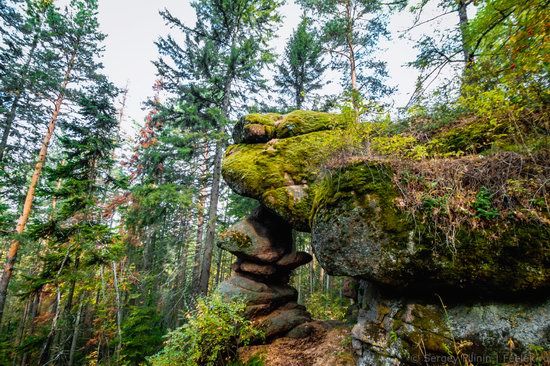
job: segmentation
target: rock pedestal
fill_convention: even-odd
[[[224,296],[244,298],[247,304],[246,313],[256,325],[264,330],[267,339],[286,335],[298,326],[311,320],[311,316],[302,305],[297,304],[297,290],[289,285],[291,271],[300,266],[308,263],[313,259],[308,253],[295,251],[291,226],[278,216],[264,206],[260,206],[247,218],[236,224],[223,233],[222,240],[219,244],[220,248],[228,251],[237,256],[237,261],[232,265],[233,273],[232,277],[220,284],[218,289]]]

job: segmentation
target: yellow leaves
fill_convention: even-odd
[[[511,351],[516,348],[516,346],[512,338],[509,338],[507,342],[507,346],[510,351]]]

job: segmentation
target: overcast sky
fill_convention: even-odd
[[[131,120],[141,122],[146,114],[142,109],[142,102],[153,94],[152,87],[155,80],[155,68],[150,62],[158,57],[154,41],[169,32],[158,13],[160,9],[167,8],[186,23],[192,25],[195,19],[194,13],[189,0],[99,0],[99,17],[102,31],[107,34],[105,58],[103,60],[107,74],[117,85],[122,87],[128,84],[129,92],[127,103],[127,112],[128,120],[123,128],[129,132],[131,128]],[[408,12],[392,16],[390,23],[390,29],[395,36],[391,41],[383,43],[380,48],[381,58],[388,62],[388,69],[390,77],[389,84],[399,87],[394,99],[396,108],[405,105],[414,89],[417,72],[405,66],[406,62],[413,60],[416,54],[410,42],[397,38],[398,32],[412,25],[412,18]],[[281,53],[288,38],[299,21],[301,10],[290,1],[281,10],[285,20],[279,31],[279,37],[273,43],[274,48]],[[323,92],[328,93],[337,91],[339,82],[338,77],[330,73],[331,79],[337,79]],[[453,23],[455,19],[446,19],[447,24]],[[431,31],[425,29],[419,31]]]

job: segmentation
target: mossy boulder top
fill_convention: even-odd
[[[361,277],[382,285],[414,291],[454,291],[463,289],[487,296],[505,296],[522,292],[541,294],[550,289],[550,221],[546,204],[550,172],[547,162],[550,157],[547,148],[524,152],[509,143],[503,129],[488,130],[482,121],[469,121],[433,134],[424,140],[408,133],[392,133],[390,127],[372,123],[351,124],[348,117],[328,113],[297,111],[286,115],[248,115],[237,124],[234,135],[236,143],[227,149],[223,164],[223,175],[228,184],[239,194],[257,199],[298,230],[312,233],[312,244],[320,264],[331,274]],[[477,141],[475,151],[468,151],[468,146],[455,143],[459,141]],[[482,144],[468,131],[483,131]]]
[[[347,124],[347,120],[340,115],[320,112],[308,111],[295,111],[286,115],[274,113],[264,114],[252,114],[242,117],[236,125],[233,131],[233,138],[236,143],[255,143],[266,142],[275,138],[286,138],[324,130],[328,130],[343,127]]]

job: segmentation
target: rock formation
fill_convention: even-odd
[[[526,152],[514,145],[513,134],[503,125],[471,120],[435,131],[420,139],[411,134],[396,134],[382,124],[352,124],[342,116],[317,112],[296,111],[286,115],[271,114],[245,116],[234,130],[235,144],[227,149],[223,167],[224,178],[237,193],[260,200],[263,208],[230,231],[231,243],[222,245],[240,258],[235,265],[236,276],[221,287],[227,292],[253,292],[251,311],[259,309],[259,315],[281,320],[280,311],[306,318],[304,309],[294,307],[295,296],[286,284],[289,269],[306,261],[305,255],[291,252],[290,228],[311,233],[316,257],[328,274],[355,277],[360,283],[358,292],[361,309],[352,334],[361,365],[426,364],[452,363],[449,357],[470,357],[477,364],[505,362],[550,345],[550,220],[547,209],[550,153],[543,137],[549,131],[532,131],[524,139],[541,142],[536,149]],[[272,222],[260,230],[263,220]],[[286,229],[272,229],[278,225]]]
[[[230,252],[239,258],[232,266],[233,276],[221,284],[218,289],[222,294],[232,297],[238,296],[244,298],[247,304],[246,312],[256,325],[263,329],[267,339],[287,334],[300,325],[312,319],[303,306],[297,304],[297,291],[288,284],[292,270],[311,261],[311,257],[308,253],[295,251],[291,226],[265,206],[260,206],[247,218],[236,224],[223,233],[223,239],[219,244],[221,248]]]

